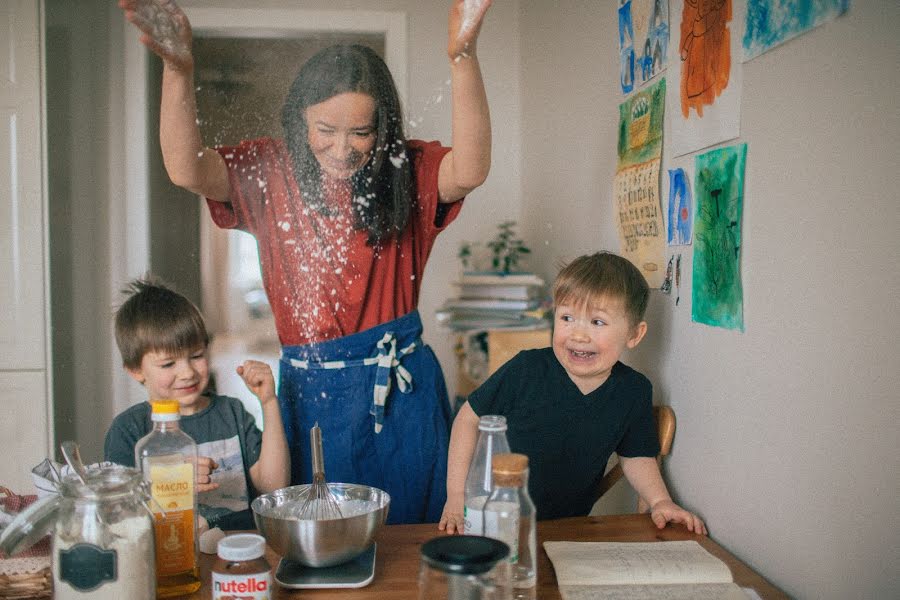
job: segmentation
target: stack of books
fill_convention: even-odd
[[[459,290],[458,297],[447,300],[436,314],[438,322],[454,330],[501,328],[537,328],[546,326],[544,294],[544,281],[533,273],[465,272],[455,284]]]

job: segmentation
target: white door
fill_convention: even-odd
[[[40,0],[13,0],[0,3],[0,283],[0,412],[0,446],[4,455],[0,465],[0,484],[19,492],[31,491],[30,468],[49,455],[51,440],[52,415],[49,390],[47,306],[46,205],[44,197],[42,116],[41,5]]]

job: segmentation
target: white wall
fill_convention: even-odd
[[[707,519],[712,537],[791,595],[801,598],[896,598],[900,557],[898,417],[900,311],[894,306],[900,293],[898,175],[894,162],[900,147],[900,119],[895,98],[900,91],[900,9],[895,2],[856,2],[845,16],[744,65],[741,140],[748,143],[744,207],[742,265],[746,334],[708,327],[690,322],[690,249],[686,256],[681,306],[658,292],[652,295],[647,339],[627,360],[654,381],[657,402],[674,406],[679,425],[666,475],[676,499]],[[542,271],[551,277],[559,259],[618,245],[611,207],[618,102],[615,4],[571,1],[522,4],[523,123],[528,124],[523,146],[524,204],[530,235],[546,245]],[[672,164],[666,150],[663,167]]]

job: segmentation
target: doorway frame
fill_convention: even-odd
[[[123,250],[111,264],[109,290],[113,298],[124,282],[144,275],[150,267],[150,239],[149,183],[147,174],[149,137],[159,126],[148,122],[148,74],[150,54],[139,41],[133,26],[123,19],[125,77],[124,84],[124,214],[110,220],[110,247]],[[274,38],[321,32],[345,32],[383,35],[385,42],[385,61],[394,78],[401,101],[405,106],[408,98],[408,20],[406,11],[320,10],[274,8],[241,9],[192,7],[189,0],[183,0],[180,5],[190,20],[194,35],[212,37],[239,37]],[[120,374],[112,383],[113,411],[117,413],[145,399],[146,392],[123,374],[118,362],[114,357],[111,372]],[[117,357],[114,346],[110,355]]]

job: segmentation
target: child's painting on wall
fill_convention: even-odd
[[[663,119],[665,110],[666,78],[634,94],[619,106],[618,164],[614,182],[614,188],[621,253],[639,268],[651,287],[658,287],[663,284],[665,264],[665,244],[663,218],[659,194],[659,172],[662,149]]]
[[[740,274],[741,230],[744,174],[747,144],[741,144],[714,150],[695,157],[695,183],[696,217],[694,227],[694,238],[692,296],[692,321],[744,332],[742,283]]]
[[[683,168],[668,169],[669,178],[667,240],[669,246],[684,245],[690,245],[692,240],[693,204],[688,176]]]
[[[633,89],[642,85],[665,70],[668,61],[669,29],[669,13],[668,0],[619,0],[619,43],[621,74],[621,84],[623,93],[629,93]]]
[[[671,59],[668,78],[670,82],[668,102],[672,129],[672,148],[674,156],[680,156],[736,137],[740,134],[741,64],[737,57],[740,50],[740,24],[735,22],[733,5],[741,0],[672,0],[671,7],[674,34],[670,36],[669,55]]]
[[[849,9],[850,0],[747,0],[746,27],[743,39],[743,60],[748,61],[779,45],[843,14]]]

